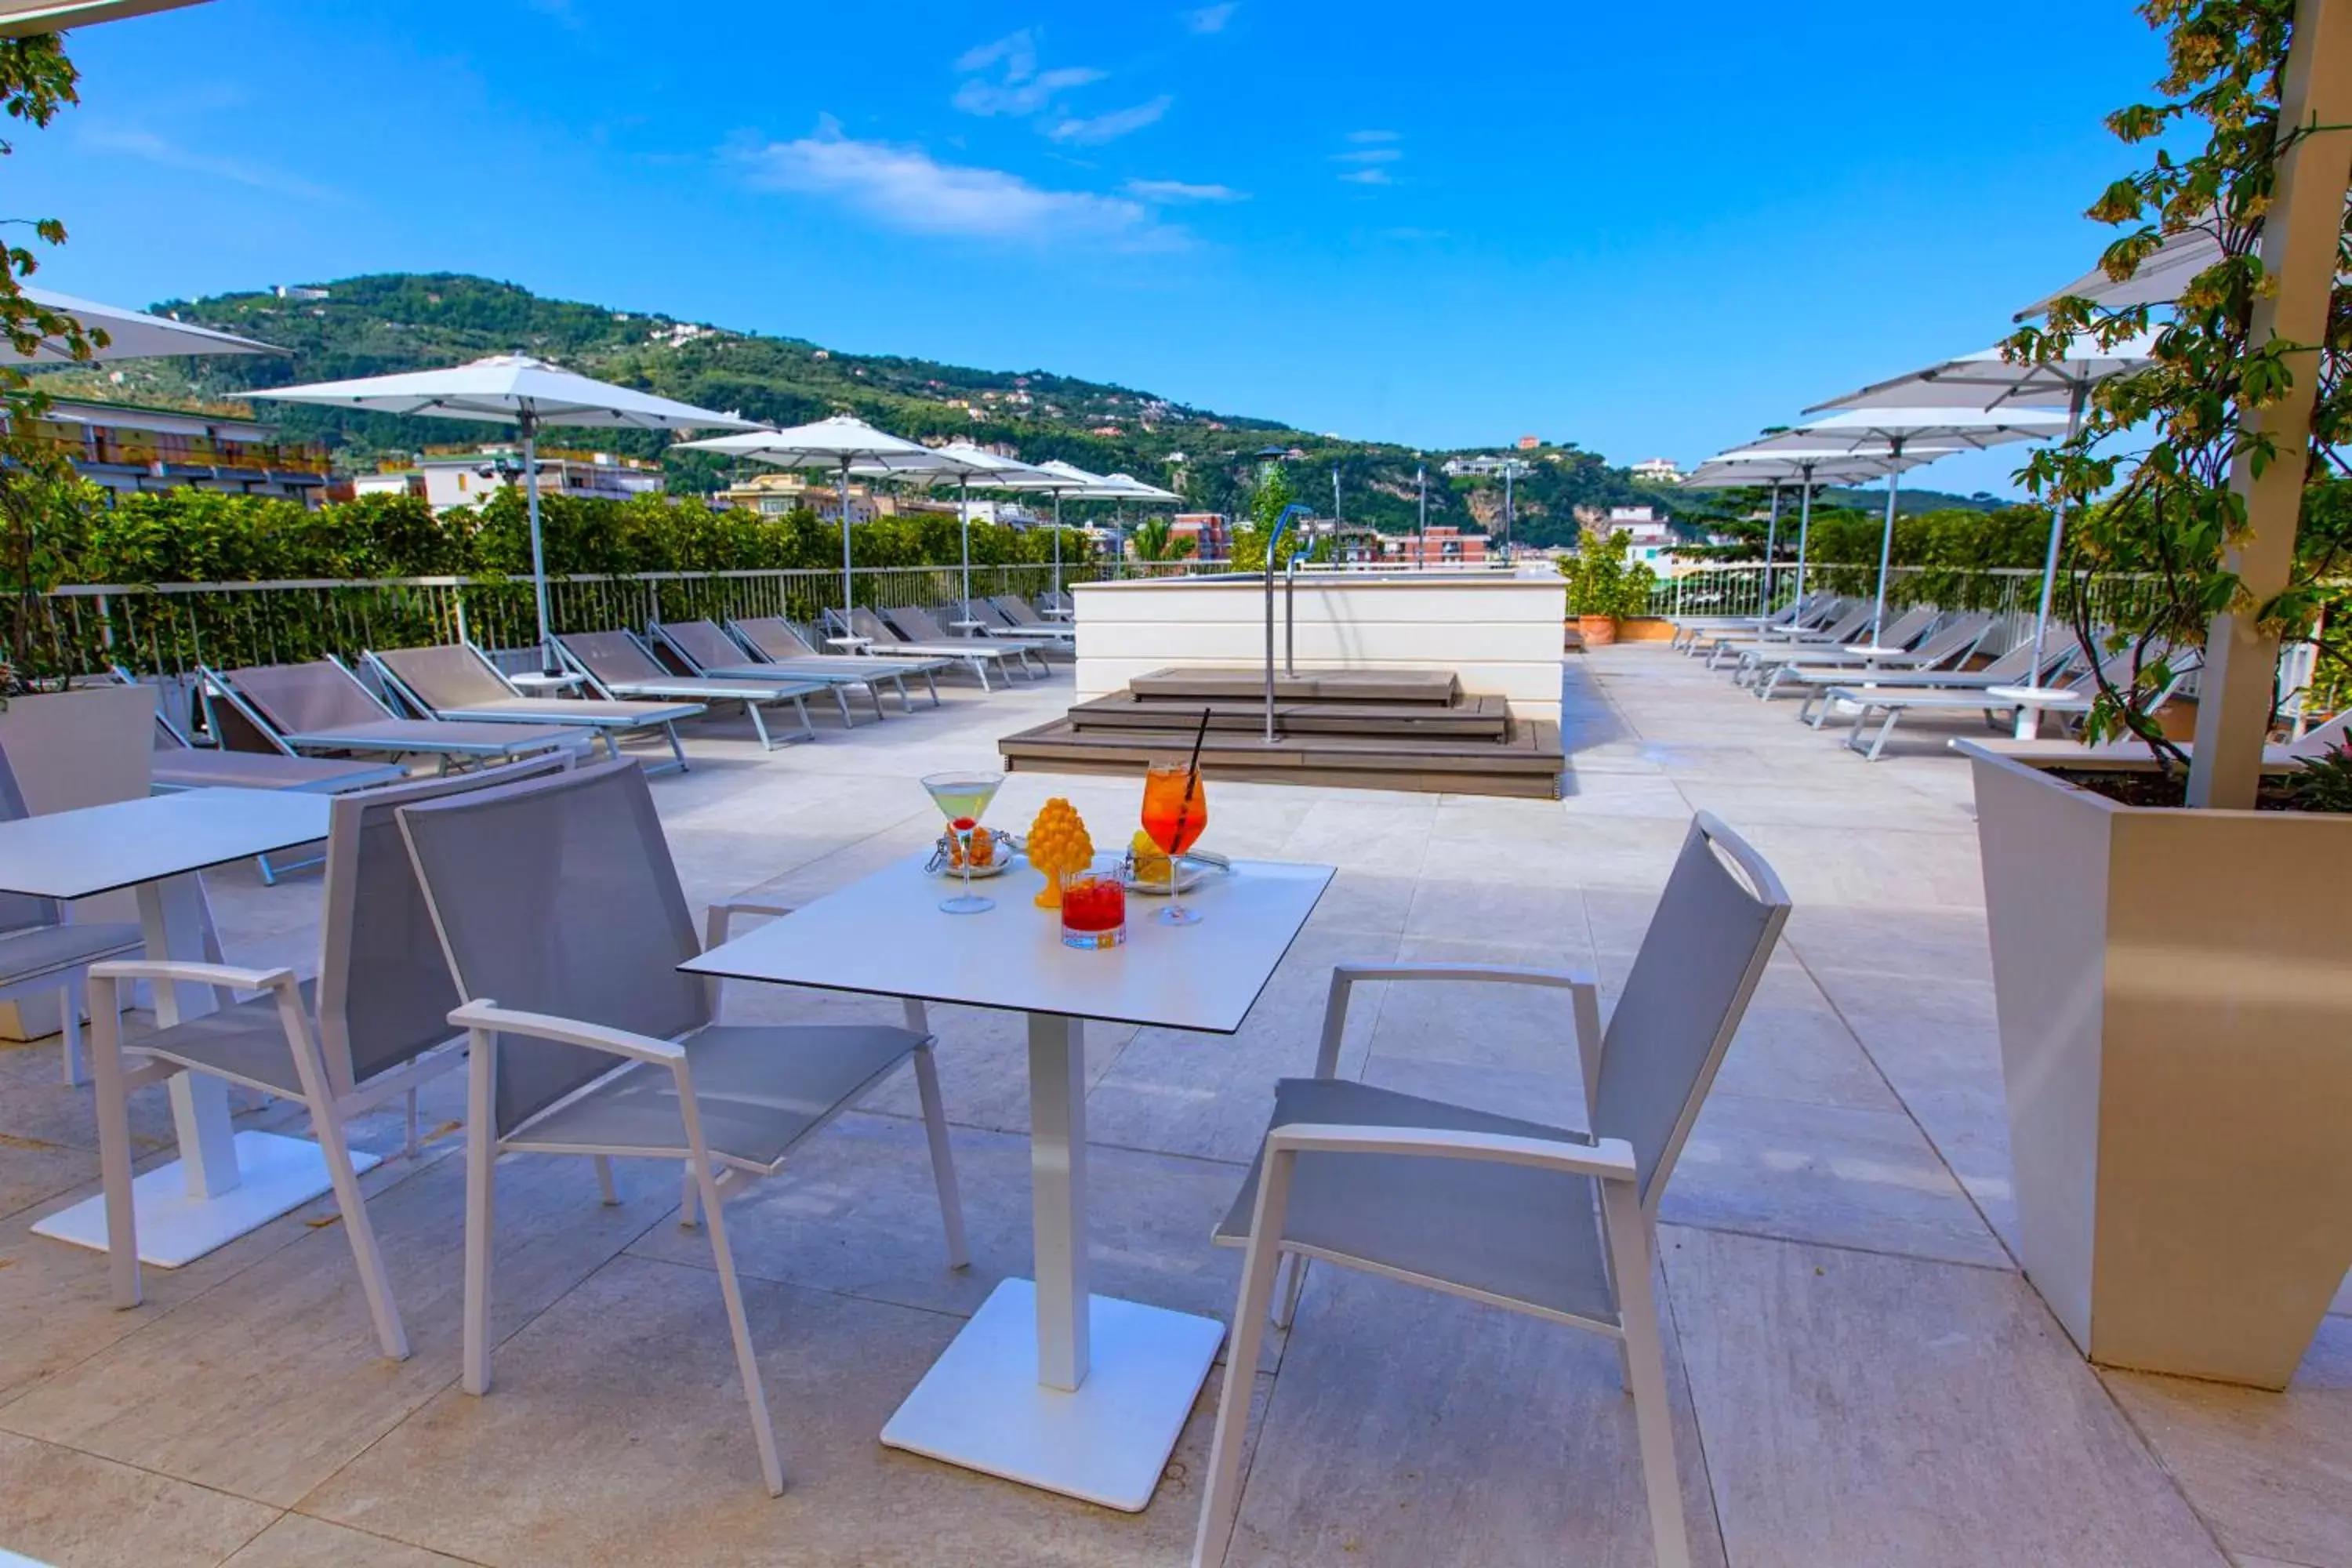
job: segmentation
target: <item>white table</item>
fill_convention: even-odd
[[[2067,688],[2043,688],[2028,685],[1988,687],[1986,695],[2000,702],[2016,702],[2018,706],[2013,733],[2018,740],[2032,740],[2039,737],[2041,714],[2046,710],[2071,712],[2088,710],[2091,699],[2084,692]]]
[[[558,696],[571,694],[581,685],[583,678],[576,672],[561,672],[553,673],[527,671],[504,675],[507,683],[526,696]]]
[[[308,792],[203,788],[0,823],[0,889],[70,900],[134,887],[148,957],[219,962],[200,870],[321,840],[329,834],[330,798]],[[181,1071],[167,1082],[181,1159],[140,1174],[133,1183],[142,1261],[168,1268],[184,1265],[330,1189],[329,1175],[316,1143],[258,1131],[235,1131],[223,1079]],[[94,1196],[37,1223],[34,1233],[102,1251],[108,1246],[103,1197]],[[215,1008],[225,1000],[207,986],[157,984],[152,1000],[159,1027]],[[354,1164],[362,1171],[377,1162],[354,1152]]]
[[[1330,881],[1329,867],[1242,861],[1185,899],[1203,915],[1199,924],[1171,928],[1150,919],[1161,900],[1130,897],[1127,944],[1098,952],[1064,947],[1056,913],[1034,907],[1036,876],[1019,868],[984,885],[999,907],[980,916],[950,916],[936,909],[949,885],[924,871],[922,853],[683,964],[691,973],[1020,1011],[1028,1014],[1035,1280],[1002,1281],[883,1429],[884,1444],[1133,1512],[1147,1505],[1224,1334],[1221,1321],[1090,1293],[1086,1243],[1087,1170],[1082,1020],[1089,1019],[1229,1034],[1237,1031]]]

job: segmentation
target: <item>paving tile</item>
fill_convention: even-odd
[[[291,1512],[284,1516],[224,1563],[221,1568],[464,1568],[463,1561]]]
[[[877,1432],[961,1324],[957,1318],[750,1279],[743,1290],[787,1479],[781,1500],[765,1494],[717,1289],[707,1273],[626,1257],[605,1268],[499,1350],[491,1394],[478,1399],[451,1388],[305,1500],[304,1511],[491,1564],[696,1564],[698,1568],[791,1563],[892,1565],[1117,1565],[1181,1563],[1197,1522],[1192,1479],[1205,1465],[1217,1378],[1212,1374],[1152,1504],[1140,1515],[1121,1514],[881,1447]]]
[[[414,1353],[395,1363],[379,1354],[344,1236],[331,1219],[239,1272],[233,1289],[213,1290],[173,1309],[0,1408],[0,1426],[284,1507],[392,1427],[455,1375],[461,1325],[463,1171],[446,1159],[373,1199],[370,1209]],[[509,1334],[633,1238],[676,1203],[676,1186],[663,1184],[614,1208],[600,1205],[587,1161],[510,1156],[499,1169],[499,1245],[492,1331]]]
[[[2352,1320],[2332,1316],[2326,1320],[2290,1386],[2281,1394],[2147,1373],[2106,1371],[2100,1374],[2140,1431],[2231,1552],[2311,1564],[2352,1563]]]
[[[0,1433],[0,1546],[57,1568],[210,1568],[262,1532],[277,1516],[278,1510],[68,1448]]]
[[[2044,1563],[2086,1568],[2218,1568],[2223,1560],[2210,1535],[2022,1279],[2011,1273],[1669,1227],[1661,1249],[1729,1561],[1757,1566],[1900,1563],[1908,1568]],[[1302,1358],[1309,1338],[1300,1331],[1290,1354]]]
[[[1631,1403],[1622,1390],[1614,1342],[1590,1332],[1319,1263],[1314,1266],[1247,1475],[1231,1564],[1492,1564],[1551,1563],[1646,1564],[1654,1561]],[[1720,1564],[1704,1454],[1671,1336],[1667,1356],[1685,1514],[1696,1563]]]

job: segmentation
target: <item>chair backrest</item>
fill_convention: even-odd
[[[62,908],[55,900],[17,893],[0,893],[0,931],[14,931],[37,927],[58,925],[62,920]],[[5,749],[0,747],[0,822],[21,820],[30,815],[12,767],[8,763]]]
[[[672,674],[625,629],[600,632],[560,634],[553,638],[560,651],[578,665],[595,680],[607,683],[665,679]]]
[[[458,995],[662,1037],[676,1037],[710,1021],[708,987],[675,967],[698,951],[689,911],[640,765],[626,758],[402,808],[398,816]],[[496,1126],[501,1136],[616,1065],[610,1055],[557,1043],[502,1037],[498,1044]]]
[[[2033,645],[2030,636],[2016,646],[1969,673],[1992,684],[2012,684],[2027,680],[2033,659]],[[2059,658],[2064,650],[2053,646],[2044,647],[2044,665]]]
[[[730,620],[730,629],[751,649],[769,659],[777,661],[816,655],[820,650],[807,640],[789,621],[778,616],[758,616]]]
[[[385,710],[348,669],[330,659],[291,665],[246,668],[216,672],[216,679],[280,735],[314,733],[343,727],[378,722],[387,717]]]
[[[1876,646],[1886,647],[1908,647],[1928,632],[1940,614],[1934,606],[1919,605],[1907,609],[1883,626],[1874,639]]]
[[[1017,625],[993,599],[975,597],[968,600],[951,601],[950,607],[956,609],[961,618],[979,623],[984,630],[1009,628]]]
[[[993,606],[1009,624],[1015,626],[1038,626],[1044,624],[1042,618],[1015,595],[991,595],[987,603]]]
[[[423,779],[336,795],[331,802],[322,893],[322,952],[317,994],[321,1044],[333,1092],[340,1095],[428,1051],[454,1035],[446,1016],[460,1001],[442,957],[427,906],[400,830],[396,813],[403,806],[493,787],[563,770],[570,757],[560,752],[473,773]]]
[[[2352,710],[2347,710],[2310,730],[2289,744],[2287,749],[2297,755],[2310,757],[2325,756],[2334,749],[2352,740]]]
[[[1972,614],[1958,616],[1921,640],[1912,651],[1918,658],[1932,666],[1964,658],[1984,640],[1991,626],[1992,617],[1987,615]]]
[[[1865,603],[1850,607],[1821,629],[1824,640],[1840,643],[1849,641],[1863,631],[1873,616],[1873,605]]]
[[[885,613],[888,619],[911,640],[925,642],[940,642],[948,639],[948,631],[940,626],[928,611],[915,606],[899,606],[887,609]]]
[[[1653,1211],[1790,912],[1790,899],[1773,870],[1755,851],[1711,814],[1696,814],[1605,1033],[1594,1081],[1589,1085],[1593,1134],[1627,1140],[1634,1150],[1641,1199]]]
[[[751,657],[713,622],[704,619],[676,623],[658,623],[653,632],[698,674],[716,668],[739,668],[751,661]]]
[[[848,614],[848,629],[854,635],[868,638],[882,646],[898,645],[906,640],[872,610],[861,607],[853,607]]]
[[[515,693],[497,670],[469,646],[457,645],[369,651],[368,657],[428,709],[435,710],[458,709],[513,700]]]

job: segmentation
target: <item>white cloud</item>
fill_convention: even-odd
[[[955,108],[980,116],[1009,115],[1023,119],[1046,109],[1059,92],[1102,79],[1105,73],[1090,68],[1064,68],[1040,73],[1017,81],[995,82],[980,78],[969,79],[960,86],[952,100]]]
[[[1178,181],[1137,179],[1127,182],[1123,188],[1129,195],[1146,202],[1168,203],[1232,203],[1249,199],[1247,194],[1220,184],[1196,184]]]
[[[1006,171],[939,163],[920,148],[849,139],[831,116],[823,116],[813,136],[752,147],[740,153],[752,184],[762,188],[835,198],[887,227],[910,234],[1052,244],[1087,242],[1123,250],[1172,249],[1189,243],[1184,230],[1160,222],[1142,203],[1124,197],[1044,188]]]
[[[1021,79],[1034,72],[1035,64],[1034,35],[1029,30],[1023,29],[997,40],[971,48],[955,61],[954,69],[961,74],[983,70],[1001,61],[1006,62],[1006,75],[1013,79]]]
[[[1394,183],[1389,173],[1383,168],[1373,166],[1356,169],[1341,174],[1339,177],[1342,182],[1369,185],[1389,185]]]
[[[1358,143],[1368,143],[1394,142],[1402,140],[1402,133],[1390,130],[1359,130],[1349,133],[1346,140]]]
[[[167,168],[223,180],[282,195],[320,202],[348,203],[352,198],[342,192],[272,167],[243,160],[206,154],[146,131],[85,121],[79,130],[79,143],[92,149],[141,159]]]
[[[1054,141],[1086,145],[1104,143],[1148,126],[1160,120],[1174,101],[1172,96],[1163,94],[1150,100],[1119,110],[1092,117],[1063,118],[1048,128],[1047,133]]]
[[[1223,32],[1238,7],[1237,0],[1225,0],[1225,3],[1214,4],[1182,13],[1181,19],[1189,31],[1201,35],[1210,35]]]
[[[1404,154],[1395,148],[1370,148],[1333,154],[1333,161],[1357,164],[1371,164],[1394,163],[1402,159]]]

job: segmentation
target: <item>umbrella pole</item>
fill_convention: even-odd
[[[961,545],[961,580],[963,603],[961,618],[967,619],[973,618],[971,588],[969,487],[968,477],[960,477],[960,513]]]
[[[1058,607],[1062,601],[1061,531],[1062,528],[1061,509],[1062,491],[1055,489],[1055,515],[1053,546],[1053,599]]]
[[[1774,565],[1777,556],[1777,527],[1781,510],[1781,484],[1776,480],[1771,489],[1771,504],[1763,574],[1763,595],[1759,610],[1759,617],[1769,616],[1772,612]]]
[[[535,455],[536,415],[525,411],[520,417],[526,472],[527,512],[531,550],[537,625],[542,672],[553,673],[557,668],[554,660],[541,525],[539,480]]]
[[[1812,479],[1812,464],[1800,465],[1801,477],[1800,533],[1796,570],[1795,602],[1801,605],[1804,596],[1809,538],[1810,514],[1813,491]]]
[[[2033,662],[2022,684],[2032,688],[2039,688],[2044,665],[2046,637],[2065,525],[2063,508],[2053,505],[2033,639]],[[2078,433],[2087,396],[2088,382],[2078,382],[2071,395],[2067,440],[2072,441]],[[2016,716],[2015,738],[2031,740],[2039,734],[2040,710],[2021,707]]]
[[[845,456],[841,465],[839,485],[839,513],[842,544],[843,597],[842,630],[845,636],[854,635],[851,618],[854,606],[849,500],[850,464]]]
[[[1891,556],[1892,534],[1895,521],[1899,490],[1899,474],[1891,468],[1887,481],[1887,497],[1883,531],[1875,606],[1871,629],[1871,646],[1877,647],[1885,624],[1887,583]],[[1890,439],[1891,456],[1899,464],[1903,437],[1897,436]]]

